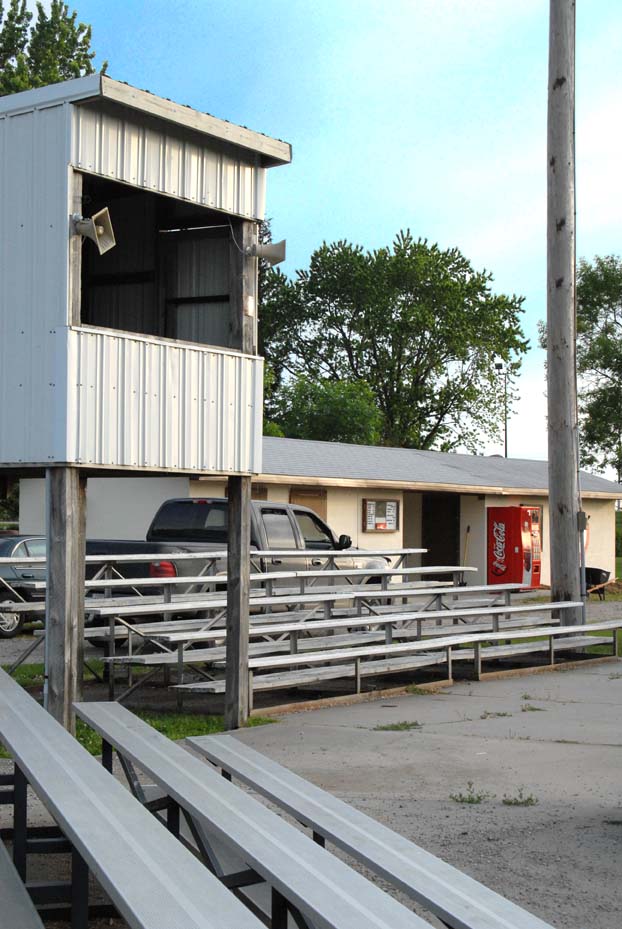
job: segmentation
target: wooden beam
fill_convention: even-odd
[[[81,299],[82,295],[81,282],[83,236],[76,234],[71,234],[69,241],[69,306],[70,326],[81,326]],[[72,214],[83,215],[83,175],[74,170],[70,175]]]
[[[229,532],[228,555],[227,618],[226,626],[227,643],[225,698],[225,729],[236,729],[244,725],[248,717],[249,707],[249,682],[248,659],[249,629],[250,545],[250,520],[251,476],[228,478],[228,510]]]
[[[46,490],[47,572],[44,704],[49,713],[71,732],[75,732],[75,719],[73,703],[82,699],[85,551],[86,479],[78,469],[65,467],[52,467],[46,471]]]
[[[228,477],[228,533],[227,648],[225,697],[225,728],[234,729],[245,724],[252,704],[252,695],[249,691],[248,649],[249,631],[250,544],[251,474]],[[246,249],[255,242],[256,228],[254,223],[247,221],[235,221],[232,226],[232,238],[230,244],[230,281],[231,347],[248,354],[255,354],[257,343],[257,259],[248,256]]]
[[[101,95],[126,106],[168,121],[223,142],[260,154],[266,166],[290,163],[292,157],[291,148],[289,144],[260,133],[173,102],[114,80],[106,76],[101,76]]]
[[[248,221],[233,221],[232,226],[232,237],[230,241],[230,306],[231,332],[230,347],[248,354],[256,354],[257,346],[257,259],[246,254],[246,250],[256,242],[257,228],[255,223]]]

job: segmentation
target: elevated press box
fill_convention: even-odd
[[[242,474],[261,471],[262,361],[256,354],[256,339],[243,336],[256,327],[257,259],[250,256],[258,222],[264,217],[266,169],[291,161],[290,145],[97,75],[0,98],[0,467],[24,469],[73,464],[89,470],[112,469]]]

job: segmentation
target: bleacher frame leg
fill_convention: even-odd
[[[481,680],[481,643],[477,642],[474,645],[474,675],[476,680]]]
[[[552,666],[555,664],[555,643],[554,636],[550,635],[549,638],[549,665]]]
[[[271,916],[270,929],[287,929],[288,917],[288,911],[287,902],[284,896],[276,889],[272,887],[271,896]]]
[[[89,918],[89,870],[86,863],[75,847],[72,851],[71,866],[71,929],[87,929]]]
[[[19,767],[15,764],[14,769],[13,829],[13,863],[23,882],[26,883],[27,877],[27,793],[28,783],[26,777]]]

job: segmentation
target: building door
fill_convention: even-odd
[[[327,490],[319,488],[292,487],[290,491],[290,503],[296,505],[304,506],[311,509],[326,523],[327,517]]]
[[[459,495],[448,493],[423,493],[422,498],[422,547],[429,549],[422,557],[422,564],[426,566],[459,565],[459,534],[460,500]]]

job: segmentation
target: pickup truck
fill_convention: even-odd
[[[157,511],[148,530],[146,541],[91,539],[86,542],[87,554],[110,556],[128,554],[163,555],[157,562],[135,562],[118,566],[119,573],[128,577],[146,577],[197,576],[203,567],[201,559],[176,561],[165,556],[189,552],[226,550],[228,535],[228,502],[226,498],[177,498],[165,501]],[[324,561],[322,551],[344,551],[336,560],[336,566],[343,570],[356,569],[370,570],[369,581],[374,580],[374,573],[386,567],[389,559],[379,556],[367,556],[364,550],[353,549],[350,537],[345,535],[337,536],[313,511],[302,506],[253,500],[251,504],[251,546],[254,550],[269,551],[305,550],[313,553],[307,557],[280,555],[274,558],[261,558],[260,569],[269,572],[280,572],[310,569],[321,566]],[[44,598],[44,591],[33,591],[26,586],[20,589],[20,580],[45,579],[45,565],[20,565],[0,565],[0,574],[19,595],[14,596],[8,588],[0,584],[0,638],[16,636],[27,618],[25,613],[10,612],[10,603],[18,599],[39,600]],[[19,536],[1,541],[0,555],[11,558],[45,556],[45,538],[38,536]],[[217,573],[226,573],[225,559],[217,565]],[[85,576],[92,577],[95,567],[89,565]]]
[[[251,549],[256,550],[281,552],[277,558],[261,558],[260,568],[264,571],[279,572],[310,569],[321,566],[325,561],[321,552],[343,551],[344,555],[336,558],[336,565],[341,569],[369,569],[371,578],[374,572],[386,568],[388,559],[381,556],[367,556],[365,551],[353,549],[351,538],[346,535],[336,536],[327,524],[312,510],[300,505],[252,500],[251,505]],[[147,542],[174,544],[188,550],[217,550],[226,548],[228,536],[228,502],[226,498],[177,498],[165,501],[156,513],[147,533]],[[197,574],[197,562],[183,561],[174,566],[164,561],[152,568],[151,575]],[[289,557],[282,552],[305,550],[312,553],[307,557],[295,556]],[[225,571],[224,562],[218,569]]]

